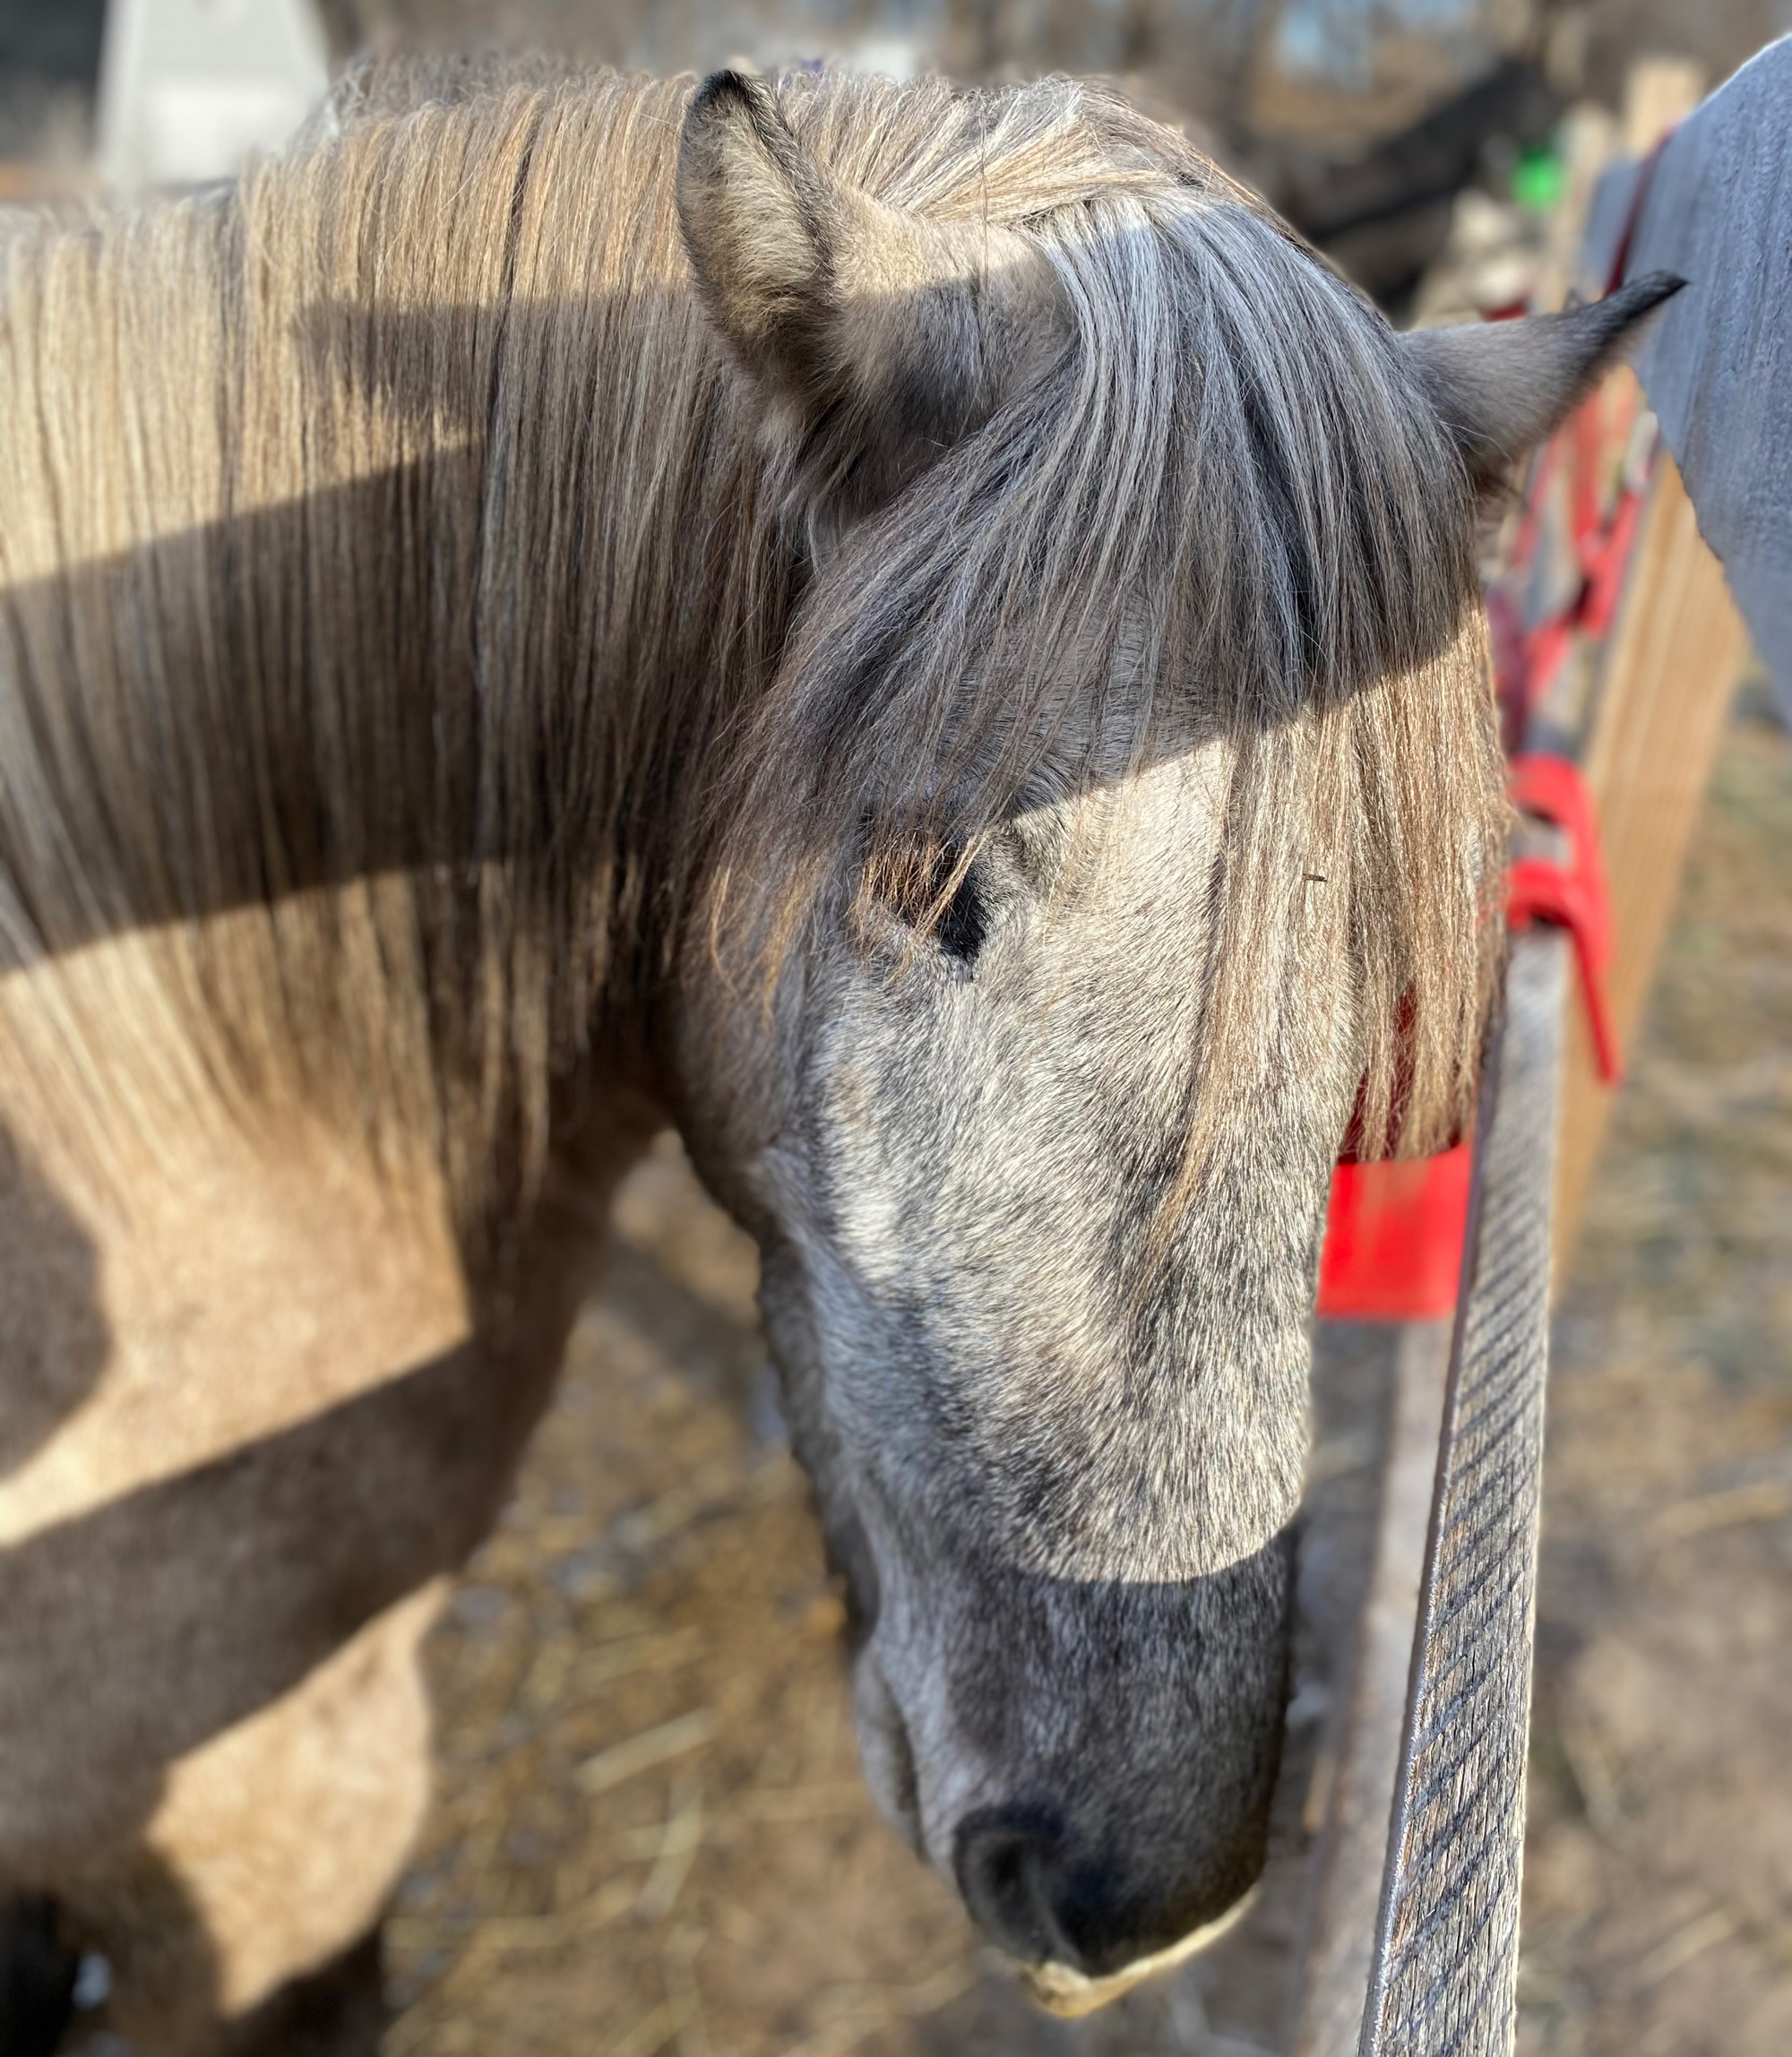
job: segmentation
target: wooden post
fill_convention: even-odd
[[[1337,1754],[1313,1863],[1291,2057],[1350,2057],[1357,2049],[1368,1985],[1408,1692],[1416,1614],[1436,1468],[1452,1323],[1446,1320],[1406,1323],[1397,1331],[1387,1442],[1383,1459],[1374,1554],[1336,1742]]]
[[[1607,984],[1613,1018],[1625,1052],[1634,1041],[1692,832],[1709,781],[1727,710],[1747,652],[1747,633],[1727,589],[1722,567],[1702,540],[1676,465],[1662,451],[1595,709],[1582,765],[1598,810],[1612,907],[1613,955]],[[1555,1208],[1555,1261],[1559,1275],[1569,1253],[1612,1098],[1595,1073],[1583,1004],[1577,991],[1570,995],[1563,1113]]]

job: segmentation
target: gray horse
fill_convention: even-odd
[[[1110,97],[1064,82],[994,94],[818,76],[691,84],[434,71],[358,75],[301,146],[228,190],[8,243],[0,375],[0,1877],[114,1959],[119,2023],[144,2052],[370,2046],[372,1936],[426,1804],[428,1734],[416,1650],[455,1568],[489,1525],[550,1385],[622,1173],[668,1119],[762,1252],[762,1302],[797,1438],[857,1617],[854,1676],[867,1776],[891,1818],[1043,1989],[1073,2000],[1226,1913],[1256,1874],[1281,1729],[1310,1301],[1327,1175],[1353,1109],[1371,1140],[1424,1149],[1462,1118],[1494,980],[1504,813],[1472,557],[1478,501],[1561,415],[1667,282],[1553,321],[1403,340],[1214,166]]]

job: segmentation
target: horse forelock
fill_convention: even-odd
[[[1473,560],[1475,511],[1468,480],[1381,317],[1188,145],[1104,95],[1060,82],[1004,95],[883,90],[856,172],[885,196],[1018,230],[1055,273],[1068,333],[1056,360],[888,507],[837,540],[724,799],[723,917],[739,879],[782,879],[758,939],[769,976],[846,861],[854,891],[947,907],[982,838],[1041,796],[1118,785],[1151,757],[1227,737],[1234,763],[1204,960],[1208,1020],[1181,1193],[1193,1192],[1224,1106],[1247,1107],[1285,1062],[1289,1018],[1346,963],[1363,1025],[1365,1129],[1413,1152],[1436,1147],[1465,1120],[1498,951],[1493,905],[1506,824]],[[792,127],[832,146],[843,104],[806,81],[785,90]],[[1315,935],[1303,885],[1330,880],[1342,917]]]

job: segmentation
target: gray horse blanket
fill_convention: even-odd
[[[1667,269],[1689,280],[1651,330],[1636,359],[1643,386],[1682,474],[1705,539],[1723,563],[1736,600],[1771,672],[1781,712],[1792,726],[1792,36],[1768,46],[1699,107],[1669,139],[1653,168],[1629,241],[1625,276]],[[1603,224],[1614,243],[1631,211],[1630,196],[1616,181],[1596,208],[1590,240],[1598,243]]]

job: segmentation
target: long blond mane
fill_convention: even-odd
[[[1413,1143],[1458,1118],[1472,1068],[1492,955],[1485,906],[1502,823],[1492,727],[1472,631],[1466,491],[1375,321],[1194,153],[1104,97],[1060,82],[995,96],[802,77],[783,88],[791,122],[837,174],[895,205],[1015,223],[1053,254],[1075,318],[1067,384],[978,435],[879,540],[878,601],[853,621],[807,620],[800,690],[771,691],[811,540],[689,288],[671,181],[689,83],[439,72],[354,79],[305,143],[230,189],[10,242],[0,341],[0,1056],[76,1132],[305,1102],[391,1149],[438,1156],[473,1211],[546,1152],[555,1080],[653,987],[719,833],[727,865],[788,866],[794,908],[871,804],[893,845],[940,794],[939,753],[968,752],[943,836],[961,849],[1028,788],[1079,693],[1100,702],[1090,749],[1141,755],[1178,733],[1196,671],[1241,737],[1215,959],[1216,1080],[1257,1063],[1244,1028],[1285,986],[1299,946],[1286,852],[1340,880],[1359,979],[1372,1122],[1404,1099]],[[1156,698],[1100,700],[1143,593]],[[929,762],[926,795],[892,770]]]
[[[539,1158],[549,1078],[591,1034],[598,999],[675,882],[656,861],[687,848],[661,781],[766,674],[781,636],[788,565],[765,529],[732,384],[687,290],[669,179],[688,84],[428,72],[353,80],[307,142],[228,190],[16,239],[7,252],[0,409],[0,1025],[70,1123],[146,1128],[215,1106],[250,1119],[271,1102],[317,1101],[383,1145],[440,1150],[472,1180],[491,1152]]]

